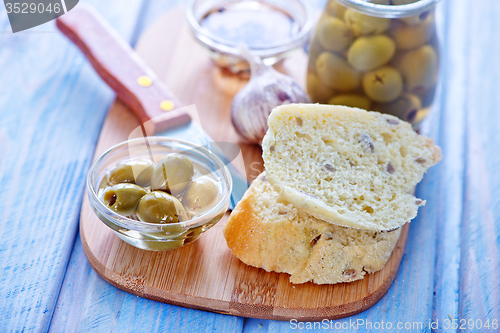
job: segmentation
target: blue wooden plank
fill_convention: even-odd
[[[0,193],[0,206],[2,217],[0,221],[0,285],[0,331],[47,331],[77,231],[78,218],[86,175],[102,122],[113,96],[111,92],[84,62],[76,48],[57,32],[53,21],[26,32],[17,34],[5,33],[0,34],[0,66],[2,70],[2,79],[0,83],[0,135],[2,150],[0,165],[0,179],[2,186]],[[128,1],[126,7],[119,1],[91,1],[117,29],[123,36],[130,36],[141,0]],[[0,28],[7,30],[8,25],[6,16],[2,10]]]
[[[435,256],[435,230],[437,223],[438,182],[441,172],[433,170],[433,174],[428,175],[419,193],[425,198],[429,200],[429,205],[420,213],[426,215],[414,221],[408,242],[407,253],[404,258],[401,269],[391,290],[382,300],[368,311],[348,319],[335,322],[333,324],[345,325],[362,320],[359,331],[377,331],[377,323],[381,325],[381,319],[387,324],[388,320],[395,326],[400,320],[403,324],[407,323],[420,322],[424,331],[429,331],[428,323],[432,315],[433,265],[428,263],[433,263]],[[94,315],[89,315],[85,321],[92,323],[96,321],[108,329],[114,330],[115,326],[110,326],[112,314],[119,315],[118,308],[109,308],[113,298],[104,291],[107,284],[97,287],[95,282],[81,289],[88,290],[95,288],[105,293],[106,300],[103,304],[96,305],[96,310],[92,311],[89,308],[98,303],[100,293],[96,293],[89,305],[83,311],[94,312]],[[244,328],[245,332],[259,331],[278,332],[287,332],[292,330],[296,327],[287,322],[269,321],[253,319],[246,319]],[[153,331],[157,328],[155,319],[159,317],[159,313],[155,312],[148,317],[152,323],[140,326]],[[434,111],[435,116],[429,130],[435,137],[439,126],[439,113]],[[57,310],[54,318],[53,327],[63,327],[71,332],[75,328],[70,326],[59,326],[58,322],[75,322],[75,321],[59,319]],[[67,304],[62,301],[62,296],[69,294],[75,295],[73,290],[63,287],[59,304],[66,304],[61,308],[68,308]],[[168,325],[164,327],[169,330],[182,328],[182,325]],[[210,318],[208,313],[199,313],[204,318]],[[198,324],[192,327],[205,328],[207,326]],[[136,304],[143,304],[151,301],[141,300]],[[129,305],[127,309],[135,310],[135,306]],[[125,304],[122,298],[116,304]],[[123,324],[124,320],[118,320],[117,325]],[[414,305],[411,307],[406,307],[407,302]],[[371,328],[368,322],[376,326]],[[183,320],[182,314],[178,319]],[[129,322],[136,323],[137,319]],[[77,292],[75,299],[79,299]],[[171,314],[165,318],[171,318]],[[93,328],[91,325],[85,328]],[[422,238],[426,242],[421,242]],[[68,276],[68,281],[72,280]],[[342,329],[338,331],[346,331]]]
[[[125,292],[114,287],[100,278],[87,261],[81,245],[79,237],[75,245],[50,327],[50,332],[191,332],[195,331],[204,332],[241,332],[243,323],[241,318],[178,307],[141,298]]]
[[[435,269],[434,288],[434,300],[433,321],[444,324],[446,320],[458,317],[458,295],[460,276],[459,272],[460,258],[462,209],[464,178],[464,170],[465,114],[464,108],[467,74],[466,66],[468,54],[468,46],[469,36],[463,23],[467,19],[470,2],[466,1],[454,2],[449,0],[445,5],[448,15],[443,37],[442,50],[443,59],[442,64],[442,76],[445,80],[442,86],[442,97],[440,101],[441,114],[439,143],[443,151],[441,182],[439,189],[439,216],[437,228]]]
[[[417,193],[429,202],[412,224],[404,258],[393,286],[380,302],[364,313],[337,322],[341,324],[360,319],[366,322],[425,322],[430,319],[442,321],[448,317],[460,319],[499,319],[499,265],[500,178],[498,174],[500,135],[498,129],[500,122],[498,84],[500,70],[496,57],[499,53],[499,43],[492,42],[499,33],[500,4],[495,0],[486,0],[472,3],[465,0],[443,1],[439,16],[448,18],[439,28],[444,40],[442,98],[436,103],[433,118],[425,130],[443,146],[444,161],[427,175]],[[74,49],[65,45],[55,34],[0,35],[3,45],[10,45],[0,50],[0,64],[4,77],[0,84],[0,181],[4,190],[0,195],[0,270],[3,274],[0,278],[0,329],[46,330],[73,242],[84,177],[104,114],[112,94],[96,77]],[[149,330],[161,332],[173,330],[241,331],[243,319],[175,307],[141,299],[120,291],[101,280],[89,266],[77,241],[75,246],[53,318],[52,331],[106,331]],[[149,20],[134,29],[133,21],[119,9],[112,10],[114,2],[99,5],[109,20],[117,26],[120,33],[135,40]],[[297,331],[287,322],[246,319],[243,328],[245,332],[280,332]],[[140,7],[138,2],[131,10],[146,16],[160,14],[157,4]],[[4,13],[0,13],[0,29],[5,30],[8,26]],[[365,326],[358,331],[381,331]],[[48,24],[38,31],[55,29]],[[462,157],[465,153],[467,157],[465,166]],[[26,228],[28,222],[37,227]]]
[[[470,23],[469,28],[470,33],[469,54],[467,65],[468,82],[464,107],[467,125],[466,148],[466,170],[465,197],[463,209],[462,241],[460,270],[461,276],[460,286],[459,321],[467,327],[471,321],[477,323],[495,320],[500,321],[500,278],[499,274],[500,260],[500,176],[499,172],[500,158],[498,151],[500,144],[500,115],[498,111],[500,106],[500,99],[498,92],[500,73],[500,65],[498,61],[500,24],[497,17],[500,12],[500,2],[492,0],[475,3],[469,9],[468,15]],[[491,328],[480,331],[499,332],[499,328]]]
[[[126,293],[112,286],[100,278],[90,267],[81,247],[81,243],[78,239],[73,250],[50,327],[50,332],[85,332],[89,331],[106,332],[135,332],[139,331],[156,332],[190,332],[194,331],[207,332],[219,331],[224,332],[242,332],[243,318],[229,316],[202,311],[192,310],[148,300]],[[137,37],[166,10],[185,0],[176,0],[169,2],[145,2],[140,11],[141,17],[131,37],[132,43],[136,42]]]

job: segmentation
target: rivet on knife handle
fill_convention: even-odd
[[[165,113],[162,107],[162,102],[166,100],[171,101],[172,107],[177,109],[183,106],[132,49],[92,6],[81,3],[78,6],[56,20],[57,28],[80,48],[101,78],[115,91],[120,99],[134,112],[141,122],[145,123],[152,119],[155,127],[166,129],[180,126],[188,123],[192,120],[184,110],[175,110]],[[153,118],[161,116],[159,121]]]
[[[137,83],[142,87],[147,87],[151,86],[153,82],[151,78],[149,76],[143,75],[144,76],[139,76],[137,79]]]
[[[170,111],[174,109],[175,107],[175,105],[173,101],[167,100],[165,100],[161,102],[160,105],[161,110],[166,111]]]

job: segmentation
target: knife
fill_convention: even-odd
[[[55,21],[59,30],[75,44],[85,55],[98,74],[116,93],[119,99],[133,111],[141,123],[144,136],[166,136],[198,144],[213,151],[225,164],[231,173],[233,184],[229,209],[233,209],[243,196],[249,185],[246,179],[230,162],[239,152],[228,155],[224,153],[228,144],[221,143],[217,144],[205,133],[199,124],[196,111],[193,107],[183,107],[183,105],[127,43],[92,6],[82,3]]]

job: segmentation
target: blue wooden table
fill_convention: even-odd
[[[0,11],[0,332],[205,332],[295,332],[300,327],[294,323],[240,318],[177,307],[140,298],[119,290],[102,280],[91,268],[84,255],[78,234],[79,215],[86,176],[104,117],[114,97],[113,93],[97,76],[78,50],[58,33],[53,22],[16,34],[11,34],[5,10]],[[416,194],[428,202],[412,223],[400,269],[388,293],[372,308],[351,318],[320,324],[302,324],[303,331],[323,331],[327,327],[337,331],[379,332],[384,331],[429,332],[431,323],[439,322],[439,331],[461,331],[460,326],[472,332],[499,331],[494,325],[500,320],[500,24],[500,0],[443,0],[438,6],[438,27],[442,44],[441,89],[424,132],[435,139],[443,149],[444,161],[427,173]],[[175,0],[152,1],[142,0],[89,0],[132,46],[140,35],[161,13],[183,1]],[[476,328],[482,321],[483,329]]]

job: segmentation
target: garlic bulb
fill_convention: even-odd
[[[252,55],[247,46],[240,46],[239,49],[242,56],[249,62],[251,70],[251,76],[247,85],[240,90],[233,100],[231,110],[231,117],[233,125],[238,134],[247,142],[260,144],[268,128],[267,121],[269,115],[274,107],[285,104],[298,103],[311,103],[310,99],[303,89],[291,78],[278,72],[270,66],[266,66],[259,57]]]

